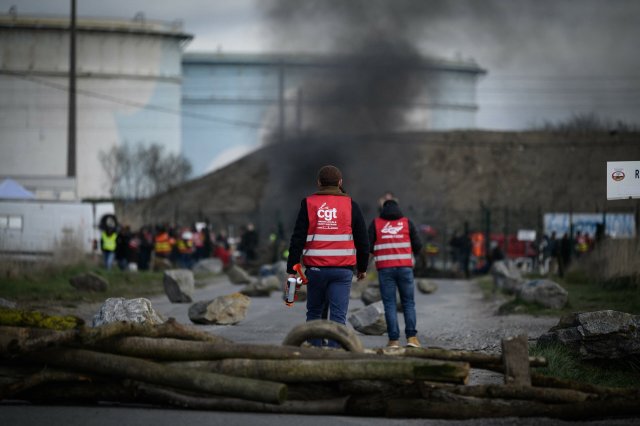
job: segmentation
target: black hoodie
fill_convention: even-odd
[[[404,217],[398,205],[395,201],[390,200],[385,202],[379,217],[386,220],[398,220]],[[411,243],[412,251],[417,257],[422,249],[422,244],[417,231],[413,223],[409,219],[409,234]],[[371,222],[368,230],[369,236],[370,249],[372,254],[376,238],[375,220]]]

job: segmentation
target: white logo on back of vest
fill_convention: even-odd
[[[323,219],[326,221],[329,221],[337,219],[337,209],[335,208],[332,209],[327,206],[326,203],[323,203],[318,210],[317,213],[318,218]]]
[[[392,227],[391,222],[387,222],[381,230],[380,232],[382,233],[391,234],[395,235],[403,229],[403,224],[402,222],[398,222],[397,226],[393,226]]]

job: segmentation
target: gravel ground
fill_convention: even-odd
[[[545,425],[572,425],[576,423],[544,418],[477,419],[464,421],[421,420],[407,420],[349,417],[288,415],[187,411],[150,408],[109,406],[85,407],[55,407],[20,405],[0,405],[0,416],[4,424],[19,425],[111,425],[116,424],[139,425],[153,424],[157,426],[199,423],[211,425],[298,425],[303,423],[308,426],[333,424],[356,425]],[[416,298],[419,337],[424,345],[454,349],[477,350],[493,353],[500,352],[500,340],[504,337],[527,333],[531,342],[557,322],[556,318],[521,315],[495,316],[500,300],[488,301],[484,300],[478,286],[471,281],[461,280],[434,280],[439,286],[438,292],[428,295],[417,293]],[[270,298],[254,298],[245,319],[235,326],[197,326],[240,343],[279,344],[292,327],[304,321],[305,310],[304,303],[297,303],[291,308],[286,308],[279,294],[273,293]],[[242,286],[234,286],[223,277],[216,277],[194,294],[194,301],[206,300],[239,290]],[[188,317],[189,304],[171,304],[165,295],[151,298],[155,310],[167,317],[175,317],[180,323],[190,324]],[[71,308],[57,309],[52,307],[53,311],[72,313],[90,322],[92,317],[99,310],[99,305],[92,304]],[[470,384],[501,383],[500,375],[473,369]],[[638,425],[639,419],[609,419],[600,421],[580,422],[592,425]],[[364,345],[370,348],[383,346],[387,340],[386,336],[361,336]],[[363,306],[361,300],[351,300],[350,311]],[[404,325],[400,317],[401,331]]]

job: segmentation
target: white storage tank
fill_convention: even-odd
[[[180,23],[149,22],[140,17],[135,20],[104,20],[78,19],[76,44],[77,96],[76,178],[67,178],[67,133],[69,46],[69,18],[0,16],[0,177],[12,177],[40,198],[63,199],[109,197],[110,184],[98,156],[119,144],[155,143],[164,146],[166,151],[179,153],[181,145],[181,58],[183,46],[193,37],[184,33]]]

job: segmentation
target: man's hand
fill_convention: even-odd
[[[366,278],[367,273],[365,272],[358,272],[357,275],[357,281],[360,281]]]

